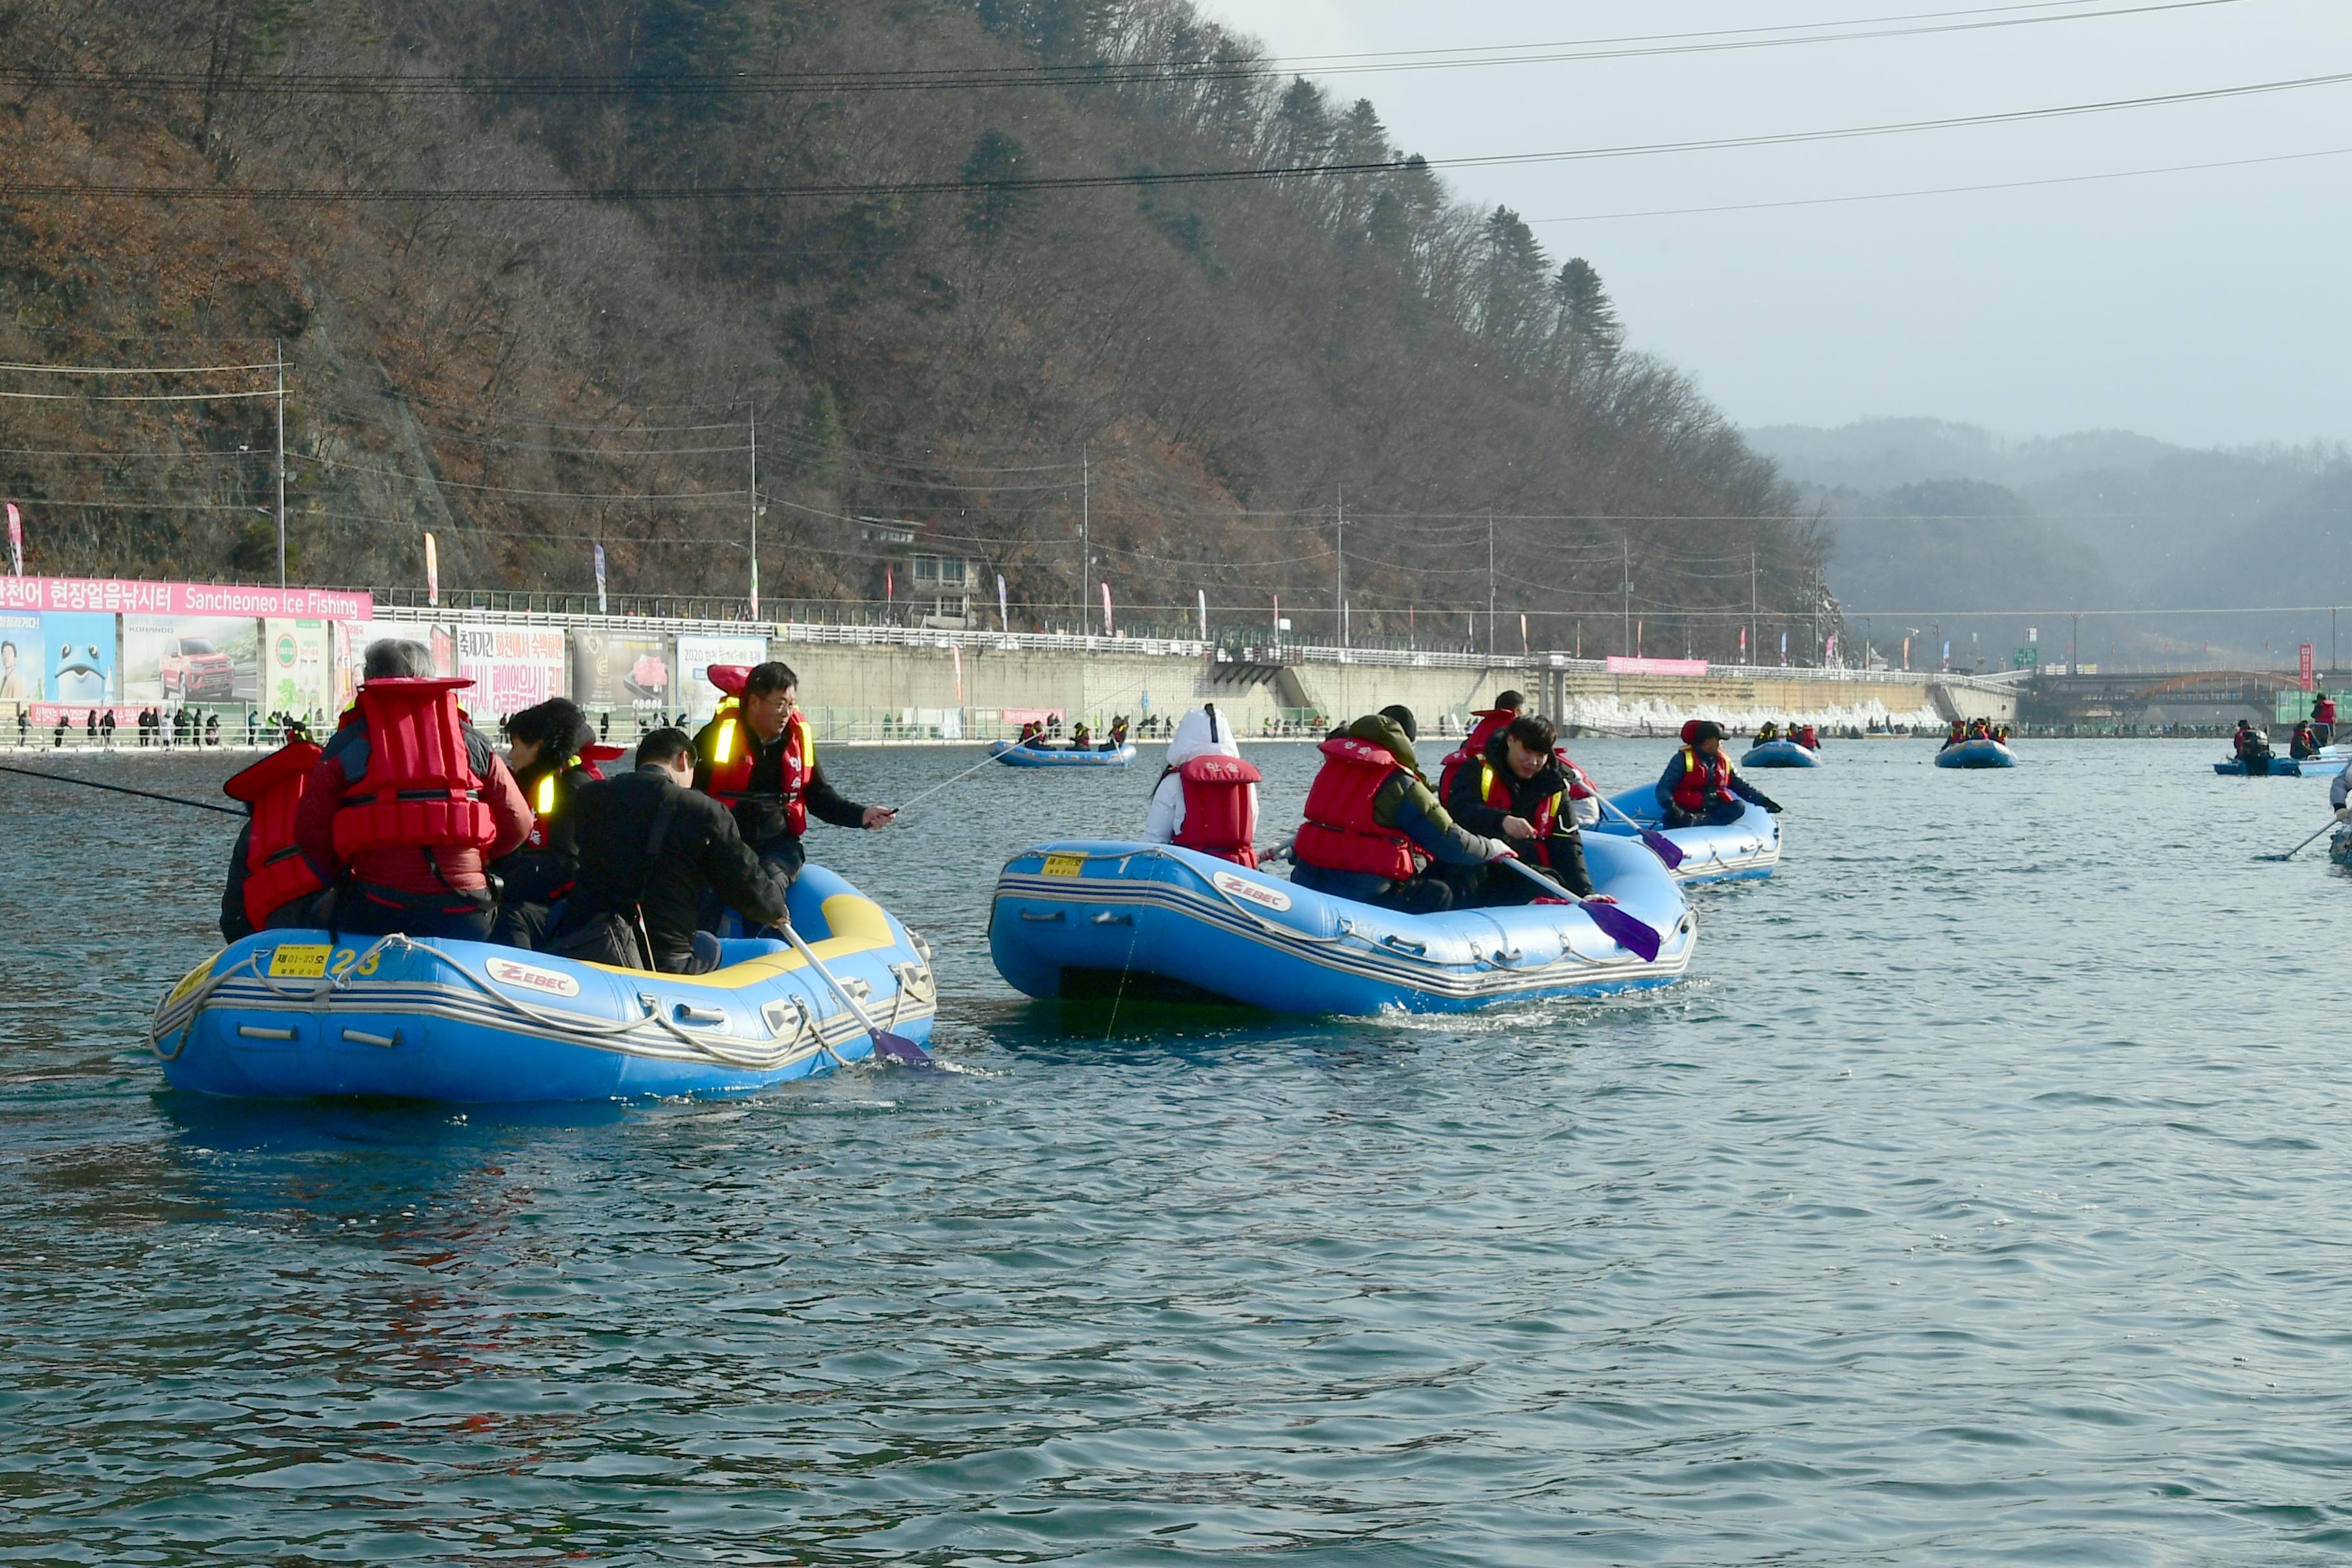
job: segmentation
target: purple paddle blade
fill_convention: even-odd
[[[1652,927],[1616,906],[1587,901],[1581,907],[1603,933],[1646,963],[1655,962],[1662,946],[1662,935]]]
[[[1640,834],[1642,840],[1670,870],[1678,868],[1685,858],[1685,852],[1661,833],[1643,826]]]
[[[875,1056],[913,1068],[925,1068],[935,1066],[933,1058],[919,1044],[888,1031],[877,1029],[873,1032]]]

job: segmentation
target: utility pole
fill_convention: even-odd
[[[1487,647],[1490,658],[1496,645],[1496,534],[1494,516],[1490,509],[1488,517],[1489,634]]]
[[[2070,653],[2068,666],[2070,676],[2079,676],[2081,672],[2079,667],[2079,626],[2081,616],[2080,611],[2072,615],[2072,631],[2070,635]]]
[[[279,584],[282,590],[288,584],[287,556],[285,422],[286,403],[282,340],[273,340],[273,357],[276,374],[276,433],[275,512],[277,527]]]
[[[1344,650],[1349,645],[1349,633],[1347,605],[1345,593],[1345,549],[1344,487],[1337,489],[1337,546],[1335,553],[1336,578],[1335,605],[1338,612],[1339,645]]]
[[[1085,631],[1090,612],[1088,599],[1091,579],[1090,530],[1090,447],[1082,445],[1082,500],[1080,581],[1077,586],[1077,605],[1079,630]]]
[[[1621,535],[1621,549],[1622,603],[1622,645],[1626,657],[1633,657],[1630,566],[1630,535]]]
[[[1760,660],[1760,655],[1756,645],[1759,630],[1758,626],[1759,597],[1759,585],[1758,552],[1751,548],[1751,607],[1747,640],[1748,644],[1747,658],[1751,662]]]
[[[760,618],[759,553],[759,521],[760,512],[757,462],[756,402],[749,409],[750,554],[749,605],[751,618],[756,622]]]

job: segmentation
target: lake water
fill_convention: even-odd
[[[138,1037],[158,993],[206,952],[229,819],[1,776],[0,921],[10,934],[0,1086],[0,1560],[101,1563],[331,1562],[1334,1563],[2305,1563],[2352,1552],[2352,1110],[2338,1046],[2347,884],[2315,846],[2290,865],[2255,864],[2323,824],[2323,783],[2213,778],[2214,742],[2027,743],[2013,773],[1936,771],[1929,742],[1832,745],[1827,769],[1758,775],[1786,805],[1788,859],[1772,881],[1704,891],[1694,977],[1652,996],[1439,1021],[1320,1022],[1029,1005],[996,980],[982,939],[992,879],[1009,852],[1046,836],[1132,831],[1153,774],[982,773],[877,836],[814,829],[816,850],[934,941],[947,1073],[865,1068],[751,1102],[479,1110],[243,1106],[169,1095]],[[828,752],[836,781],[859,799],[902,799],[975,758],[946,750]],[[232,759],[44,763],[160,789],[210,793]],[[1264,744],[1269,826],[1295,821],[1312,752]],[[1664,742],[1580,745],[1612,788],[1655,773]]]

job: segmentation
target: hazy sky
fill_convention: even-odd
[[[2028,436],[2116,426],[2192,444],[2352,439],[2352,82],[2216,101],[1818,143],[1449,171],[1456,193],[1485,205],[1507,205],[1537,225],[1554,255],[1589,257],[1616,297],[1635,343],[1683,366],[1739,422],[1834,424],[1874,416],[1934,415]],[[1370,74],[1309,70],[1340,98],[1371,97],[1402,145],[1436,159],[1844,128],[2052,107],[2352,72],[2352,0],[2224,0],[2190,9],[1801,47]],[[1531,44],[1867,20],[1909,27],[2146,7],[2164,0],[2085,0],[2034,6],[1959,0],[1200,0],[1206,13],[1253,32],[1280,56]],[[1603,221],[1599,215],[1862,195],[2320,153],[2347,155],[1958,195]]]

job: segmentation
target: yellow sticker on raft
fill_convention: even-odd
[[[323,944],[282,944],[274,950],[267,973],[269,978],[318,979],[325,977],[330,948]]]
[[[167,1004],[175,1003],[194,990],[210,976],[214,960],[208,960],[190,972],[173,989],[167,999]]]
[[[1049,854],[1044,858],[1043,872],[1045,876],[1076,878],[1083,875],[1085,857],[1073,854]]]

